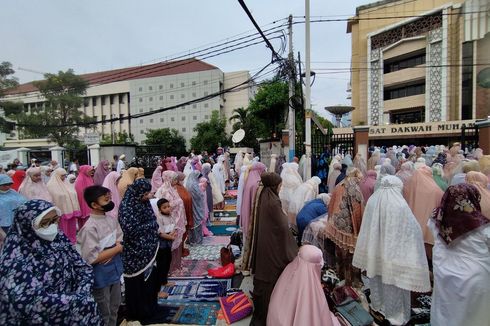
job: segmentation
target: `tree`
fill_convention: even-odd
[[[129,134],[125,131],[121,132],[119,132],[114,134],[114,143],[111,135],[103,135],[102,139],[101,144],[107,145],[114,144],[136,144],[133,134]]]
[[[0,103],[0,107],[3,111],[4,116],[0,117],[0,132],[8,133],[14,128],[14,124],[6,119],[4,119],[21,112],[23,108],[23,104],[18,102],[2,101]],[[5,62],[0,63],[0,97],[4,96],[6,90],[17,86],[18,82],[17,78],[10,76],[15,73],[10,62],[3,61]]]
[[[229,118],[229,122],[237,121],[233,125],[233,133],[239,129],[243,129],[245,132],[245,136],[243,140],[239,143],[241,146],[255,148],[258,152],[258,143],[256,135],[256,123],[253,115],[249,113],[250,111],[243,108],[238,108],[232,111],[235,113]]]
[[[256,120],[257,137],[258,136],[262,138],[280,137],[281,131],[285,127],[284,122],[289,103],[288,85],[286,82],[276,79],[263,83],[259,89],[255,97],[251,102],[249,106],[249,110]]]
[[[0,63],[0,97],[4,96],[4,91],[10,88],[16,87],[18,84],[18,79],[14,77],[10,77],[11,74],[12,76],[15,72],[12,67],[12,64],[9,62],[3,61],[5,62]]]
[[[327,133],[332,134],[333,130],[332,132],[333,125],[328,119],[324,118],[319,115],[315,113],[317,120],[319,121],[323,128],[324,128],[329,132]]]
[[[184,137],[175,129],[165,128],[160,129],[150,129],[145,133],[146,137],[145,144],[148,145],[156,145],[160,146],[163,155],[181,156],[186,153],[186,142]]]
[[[21,125],[24,138],[29,137],[36,138],[45,137],[61,146],[71,146],[78,140],[77,136],[80,130],[79,125],[88,123],[94,120],[86,115],[78,108],[82,106],[84,95],[89,83],[74,73],[71,68],[65,72],[61,71],[57,74],[45,74],[45,80],[33,83],[39,90],[41,94],[45,99],[44,107],[37,107],[29,114],[24,113],[17,116],[18,123]]]
[[[218,111],[213,111],[211,117],[210,121],[198,123],[194,129],[197,135],[193,137],[190,141],[192,149],[198,152],[207,151],[210,153],[216,152],[217,147],[222,146],[228,146],[230,143],[230,139],[227,135],[225,130],[226,124],[226,119],[220,116]]]

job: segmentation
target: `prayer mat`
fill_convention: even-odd
[[[238,228],[235,223],[234,225],[214,225],[207,228],[215,235],[230,235],[235,231],[238,229]]]
[[[187,277],[191,278],[194,277],[202,277],[207,276],[208,269],[216,268],[221,266],[219,260],[210,261],[204,260],[188,260],[184,258],[182,262],[181,268],[178,269],[171,274],[170,277],[184,278]]]
[[[212,301],[218,301],[220,297],[226,296],[228,290],[231,286],[231,279],[215,279],[193,278],[169,278],[168,281],[176,284],[171,287],[162,286],[161,291],[165,292],[169,294],[168,298],[163,300],[172,301],[178,300],[203,302]]]
[[[213,220],[219,220],[231,218],[236,218],[237,216],[236,209],[234,210],[215,210],[212,212],[212,216]]]
[[[238,190],[227,190],[225,193],[225,197],[232,198],[236,200],[237,196],[237,194]],[[224,199],[227,200],[227,198]]]
[[[225,246],[229,244],[230,240],[230,237],[228,236],[212,236],[208,237],[204,237],[202,244],[203,245],[221,245]]]
[[[176,313],[172,317],[172,323],[175,324],[209,325],[215,325],[218,312],[220,308],[219,302],[193,302],[177,300],[173,300],[159,299],[159,305],[164,306],[172,307],[173,309],[177,308]]]
[[[183,258],[183,260],[207,260],[212,261],[220,259],[220,250],[223,246],[222,244],[210,245],[201,244],[195,245],[188,246],[190,252],[189,256]]]

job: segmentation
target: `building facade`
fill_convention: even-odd
[[[352,36],[351,82],[352,88],[352,104],[356,109],[352,113],[352,124],[382,127],[395,124],[433,123],[451,121],[466,121],[469,125],[477,119],[487,118],[490,114],[490,89],[484,87],[477,81],[482,71],[490,68],[490,3],[486,0],[451,1],[443,0],[385,0],[358,7],[355,16],[348,23],[347,30]]]
[[[103,136],[115,137],[119,133],[132,134],[136,142],[143,143],[146,138],[145,134],[149,129],[170,128],[175,129],[185,138],[188,145],[191,138],[195,135],[194,128],[198,123],[209,120],[213,111],[217,111],[228,120],[235,108],[246,107],[253,96],[253,85],[247,71],[224,73],[217,67],[195,59],[190,59],[100,72],[81,75],[89,83],[81,110],[88,116],[100,121],[111,119],[118,119],[111,122],[99,123],[92,128],[82,128],[81,134],[96,132]],[[44,99],[32,83],[27,83],[9,91],[3,100],[24,102],[25,113],[44,106]],[[7,139],[5,146],[19,147],[20,134],[15,130]],[[246,85],[233,92],[220,94],[225,89],[242,83]],[[232,127],[227,127],[230,132]]]

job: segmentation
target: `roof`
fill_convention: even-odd
[[[135,79],[165,76],[219,69],[215,66],[209,64],[194,58],[183,60],[162,62],[154,64],[104,71],[79,75],[84,79],[88,81],[89,85],[102,84]],[[5,92],[6,95],[10,95],[34,92],[38,90],[32,81],[18,86]]]
[[[400,1],[401,0],[383,0],[374,2],[364,5],[362,5],[356,8],[356,15],[360,15],[359,14],[360,11],[368,9],[373,8]]]

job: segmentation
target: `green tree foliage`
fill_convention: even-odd
[[[284,121],[287,113],[289,97],[288,92],[288,85],[286,82],[279,80],[270,80],[272,81],[265,82],[259,89],[255,97],[251,102],[249,106],[250,113],[254,116],[256,123],[257,136],[261,138],[270,138],[274,136],[279,137],[281,136],[281,130],[284,129],[285,125]]]
[[[234,122],[233,127],[233,133],[239,129],[243,129],[245,132],[245,136],[243,140],[238,144],[238,146],[254,148],[258,151],[258,143],[256,133],[256,122],[254,117],[249,110],[242,108],[240,108],[233,110],[234,113],[229,119],[230,122]]]
[[[4,96],[4,91],[10,88],[12,88],[18,85],[18,79],[12,76],[15,72],[12,67],[12,64],[9,62],[3,61],[5,62],[0,63],[0,97]]]
[[[45,137],[61,146],[66,146],[70,147],[76,143],[78,134],[80,130],[78,125],[94,121],[78,109],[82,106],[83,98],[89,83],[74,73],[71,68],[65,72],[61,71],[57,74],[45,74],[45,80],[33,83],[39,90],[41,94],[45,99],[44,106],[36,108],[29,114],[24,113],[17,116],[18,124],[25,125],[21,129],[23,138],[34,138]]]
[[[227,146],[230,144],[230,140],[226,133],[225,129],[226,125],[226,119],[220,116],[218,111],[213,111],[210,120],[206,122],[202,122],[197,124],[194,130],[197,134],[190,140],[191,148],[197,152],[208,151],[210,154],[216,151],[217,147],[222,146]]]
[[[324,129],[328,130],[329,134],[332,134],[332,128],[334,127],[332,123],[327,119],[322,117],[315,113],[317,120],[319,121],[323,128],[326,128]]]
[[[126,131],[122,132],[115,133],[114,137],[114,143],[111,135],[104,134],[100,143],[106,145],[115,144],[135,144],[134,136],[133,134],[129,134]]]
[[[3,111],[3,116],[0,116],[0,132],[9,133],[13,128],[13,123],[4,118],[6,117],[8,118],[21,112],[23,107],[23,103],[4,101],[0,101],[0,107]],[[4,96],[7,89],[15,87],[18,85],[18,79],[12,76],[15,72],[12,67],[12,63],[3,61],[5,62],[0,63],[0,97]]]
[[[165,128],[160,129],[150,129],[145,133],[146,137],[145,144],[148,145],[157,145],[161,147],[160,151],[165,155],[180,156],[186,154],[186,142],[184,137],[175,129]]]

